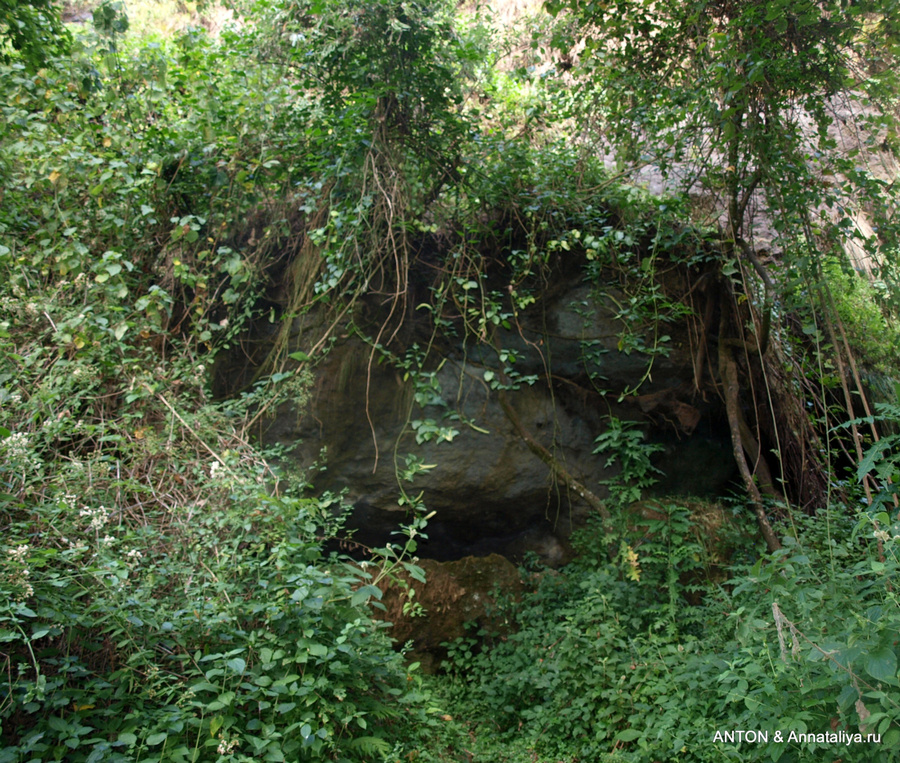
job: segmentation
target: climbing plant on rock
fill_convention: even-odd
[[[260,36],[254,45],[264,59],[278,61],[302,102],[315,102],[315,129],[304,128],[311,141],[311,152],[321,158],[315,185],[317,196],[308,203],[310,227],[304,238],[302,259],[309,267],[301,267],[294,279],[295,304],[309,306],[313,288],[322,299],[347,306],[368,289],[389,297],[391,308],[382,328],[390,338],[405,311],[410,263],[409,235],[424,210],[458,174],[461,144],[467,128],[457,109],[462,97],[458,72],[461,61],[475,54],[458,38],[452,22],[453,6],[445,2],[322,2],[318,0],[291,0],[256,6]],[[284,357],[285,341],[267,368]],[[376,328],[375,345],[384,337]]]
[[[581,42],[578,86],[586,106],[584,123],[611,143],[617,162],[634,166],[655,165],[673,187],[711,197],[715,211],[710,220],[719,228],[718,262],[714,276],[718,284],[703,329],[704,337],[716,336],[718,364],[710,373],[728,408],[736,458],[770,549],[779,543],[767,522],[760,489],[774,488],[761,444],[764,433],[778,451],[782,478],[802,461],[816,463],[817,432],[793,415],[789,426],[773,408],[772,422],[746,413],[768,407],[742,399],[754,375],[766,389],[778,380],[768,372],[785,360],[770,342],[773,309],[778,297],[777,276],[764,264],[761,249],[775,246],[812,284],[821,280],[819,250],[838,247],[854,234],[853,212],[862,202],[874,207],[891,203],[885,184],[855,164],[855,158],[838,150],[834,126],[838,109],[858,136],[894,130],[890,110],[881,106],[883,93],[897,91],[894,73],[884,62],[896,48],[895,3],[891,0],[848,5],[835,2],[731,2],[587,3],[551,0],[545,7],[570,21],[560,27],[553,44],[568,54]],[[805,504],[818,502],[827,482],[822,477],[817,488],[793,496]],[[783,446],[794,436],[801,457],[797,464],[786,463]],[[768,227],[764,240],[759,231],[762,218]],[[824,475],[826,466],[819,461],[815,470]],[[894,235],[884,228],[880,238]]]

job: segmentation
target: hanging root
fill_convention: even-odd
[[[734,456],[744,485],[753,506],[760,532],[770,553],[781,549],[781,544],[768,520],[760,491],[746,457],[741,425],[742,419],[739,400],[739,387],[737,365],[725,335],[727,324],[726,312],[723,308],[720,320],[719,342],[718,346],[719,358],[719,376],[724,389],[725,403]],[[761,454],[757,453],[758,461]]]

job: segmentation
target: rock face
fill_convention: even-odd
[[[418,550],[421,556],[443,561],[497,553],[518,562],[530,551],[550,566],[565,564],[570,554],[566,538],[584,519],[589,507],[522,438],[523,429],[565,471],[602,499],[602,482],[618,473],[617,463],[606,464],[610,454],[594,455],[594,439],[606,429],[610,416],[638,423],[649,439],[666,444],[658,464],[671,475],[660,484],[661,492],[715,493],[732,479],[730,444],[716,404],[691,394],[694,372],[687,339],[678,339],[678,326],[669,326],[668,352],[653,356],[618,349],[623,327],[616,317],[621,296],[612,291],[598,296],[577,275],[554,284],[553,295],[520,315],[511,329],[498,328],[491,343],[441,341],[419,368],[416,364],[429,335],[430,316],[412,312],[387,358],[349,330],[341,331],[315,370],[310,400],[298,410],[283,406],[265,434],[267,440],[294,447],[291,457],[304,467],[323,462],[328,467],[313,479],[316,489],[345,493],[354,510],[349,521],[359,544],[383,546],[406,519],[407,506],[401,505],[401,487],[435,513]],[[309,351],[318,318],[311,314],[296,323],[292,349]],[[410,484],[404,477],[413,460],[424,467]],[[353,317],[359,327],[365,315]]]

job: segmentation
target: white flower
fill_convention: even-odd
[[[89,529],[94,531],[98,531],[109,522],[110,516],[110,512],[106,507],[102,506],[96,509],[92,509],[84,505],[83,510],[79,512],[79,516],[90,518]]]
[[[239,743],[237,739],[234,739],[228,742],[224,737],[220,737],[220,742],[218,746],[217,751],[219,755],[223,755],[230,754]]]
[[[30,446],[29,438],[27,434],[23,432],[17,432],[7,437],[3,442],[6,449],[7,453],[10,458],[23,458],[27,456]]]
[[[27,568],[23,568],[14,572],[8,579],[12,585],[20,587],[21,591],[15,600],[21,602],[34,595],[33,586],[27,581],[31,571]],[[25,558],[31,548],[28,544],[22,544],[7,549],[7,554],[13,563],[24,564]]]
[[[22,544],[8,550],[8,554],[13,561],[21,563],[31,548],[28,544]]]

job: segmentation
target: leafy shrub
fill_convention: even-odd
[[[846,272],[835,259],[826,261],[823,268],[833,300],[838,319],[847,335],[847,340],[858,358],[858,362],[889,376],[897,376],[896,358],[900,349],[900,336],[895,325],[887,319],[880,305],[883,295],[866,277],[854,271]]]
[[[60,18],[58,10],[50,0],[1,0],[0,5],[0,62],[8,62],[12,59],[19,59],[32,69],[36,69],[55,56],[66,51],[71,41],[71,36]]]
[[[846,760],[889,760],[900,739],[896,637],[900,618],[888,580],[897,566],[892,538],[885,545],[885,561],[878,561],[874,542],[861,543],[851,525],[824,514],[800,529],[799,539],[786,538],[784,551],[737,570],[726,589],[709,588],[703,605],[660,608],[653,602],[659,593],[635,581],[625,581],[615,567],[604,563],[588,570],[577,564],[557,575],[546,575],[536,593],[524,602],[518,614],[519,630],[491,650],[477,654],[457,650],[454,667],[471,713],[489,713],[509,735],[525,735],[537,749],[550,755],[596,760],[607,753],[620,760],[651,761],[669,757],[687,760],[820,760],[827,754]],[[745,729],[770,732],[767,744],[736,743],[716,733]],[[824,738],[798,741],[791,734],[832,734],[832,742]],[[866,741],[869,733],[880,735],[879,742]]]
[[[6,747],[3,760],[65,758],[69,760],[306,760],[340,752],[345,759],[366,759],[374,750],[387,749],[384,721],[398,716],[408,694],[407,671],[365,606],[376,589],[367,583],[370,575],[335,558],[324,558],[316,537],[330,508],[310,499],[274,499],[262,495],[234,503],[220,512],[195,514],[186,506],[163,522],[132,527],[106,507],[79,507],[73,495],[32,510],[29,524],[15,527],[4,550],[2,637],[9,678],[0,702]]]
[[[263,452],[249,440],[249,422],[287,399],[302,407],[309,378],[304,373],[272,373],[230,401],[212,402],[207,379],[217,352],[259,315],[260,265],[291,233],[286,206],[276,201],[290,181],[293,133],[271,140],[272,113],[289,91],[265,68],[221,66],[221,50],[196,33],[166,44],[137,48],[117,38],[124,27],[115,13],[104,13],[103,40],[86,35],[70,65],[33,72],[16,62],[2,68],[4,131],[0,160],[6,174],[0,224],[0,394],[5,416],[0,434],[0,513],[4,534],[0,557],[0,710],[1,760],[364,760],[390,751],[418,696],[412,676],[369,611],[376,576],[387,574],[411,548],[383,551],[383,565],[366,570],[321,550],[338,531],[345,508],[337,497],[304,495],[305,478],[276,468],[279,452]],[[262,204],[269,214],[251,215]]]

